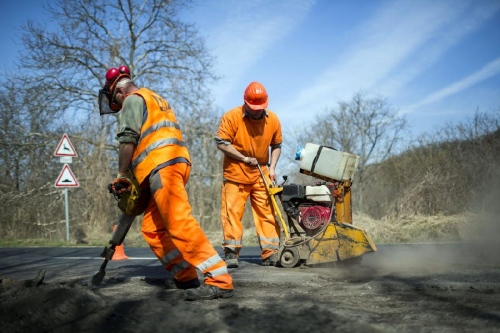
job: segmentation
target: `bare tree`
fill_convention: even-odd
[[[220,188],[222,181],[222,158],[214,141],[220,117],[216,112],[209,112],[204,110],[191,116],[196,117],[190,124],[190,126],[183,126],[183,137],[188,147],[192,163],[189,183],[187,187],[191,205],[193,208],[193,213],[204,230],[216,229],[220,231]]]
[[[340,101],[337,107],[329,108],[319,115],[315,119],[299,136],[302,142],[311,142],[332,147],[341,151],[352,153],[360,156],[359,172],[355,175],[358,205],[362,205],[362,187],[366,185],[364,180],[366,168],[370,164],[381,162],[391,155],[399,142],[401,142],[403,133],[407,128],[407,123],[404,116],[399,115],[397,110],[392,107],[384,97],[371,97],[361,91],[355,93],[350,101]]]
[[[63,214],[58,214],[58,210],[63,213],[63,206],[58,204],[61,200],[60,194],[53,185],[60,167],[52,158],[53,150],[57,142],[52,132],[60,129],[54,127],[54,114],[50,112],[50,103],[42,93],[44,85],[25,87],[21,82],[7,81],[0,87],[0,103],[3,111],[0,117],[0,168],[2,175],[0,182],[0,202],[2,202],[2,213],[0,217],[1,230],[0,235],[9,238],[17,237],[21,238],[26,236],[51,238],[59,227],[60,222],[64,223]]]
[[[133,79],[164,95],[177,109],[202,105],[207,82],[215,78],[211,73],[212,59],[194,26],[176,19],[180,10],[189,7],[190,0],[56,0],[45,5],[52,22],[57,22],[58,28],[52,31],[36,22],[30,21],[24,25],[22,40],[26,49],[20,63],[25,70],[22,75],[44,81],[49,89],[57,91],[60,98],[71,102],[74,108],[76,103],[80,113],[94,110],[97,90],[102,85],[104,74],[109,67],[122,65],[126,65],[130,68]]]
[[[6,112],[2,113],[0,129],[8,135],[3,136],[0,169],[4,176],[1,182],[2,188],[16,189],[9,192],[9,198],[27,198],[20,191],[32,193],[37,188],[37,200],[24,200],[4,218],[14,227],[21,221],[36,226],[37,215],[42,216],[44,226],[58,226],[64,217],[59,214],[60,207],[55,208],[54,201],[61,201],[60,192],[52,186],[60,167],[51,154],[63,132],[68,131],[79,155],[71,167],[80,184],[80,188],[71,190],[70,200],[72,225],[109,231],[116,222],[117,208],[106,188],[116,170],[117,143],[114,139],[119,114],[101,118],[96,111],[98,91],[102,86],[107,68],[126,65],[130,68],[133,80],[140,86],[145,86],[163,95],[175,109],[185,133],[191,136],[187,141],[194,161],[207,144],[205,131],[200,130],[210,118],[207,83],[217,79],[211,71],[213,61],[194,25],[179,20],[179,13],[192,5],[191,0],[53,0],[45,4],[44,9],[50,16],[51,26],[35,21],[29,21],[21,27],[24,48],[18,62],[19,70],[3,83],[0,99]],[[205,184],[197,193],[206,198]],[[64,228],[54,227],[60,231],[51,234],[63,235]],[[9,86],[9,82],[16,82],[16,86]],[[207,116],[199,117],[203,111]],[[201,185],[208,178],[202,178]],[[193,199],[201,202],[201,197]]]
[[[354,153],[360,156],[360,163],[359,180],[362,180],[363,173],[368,164],[381,162],[391,155],[397,143],[401,141],[403,132],[407,129],[407,120],[382,97],[369,97],[365,92],[356,92],[349,102],[341,101],[337,108],[330,108],[316,118],[315,126],[311,127],[318,130],[308,134],[313,138],[342,151]]]

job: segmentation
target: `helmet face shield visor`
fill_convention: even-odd
[[[119,112],[121,108],[115,103],[113,103],[114,96],[112,96],[109,87],[106,86],[99,90],[98,100],[99,108],[100,115],[109,114],[111,114]]]

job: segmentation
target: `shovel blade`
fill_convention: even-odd
[[[92,287],[94,287],[99,286],[102,282],[106,273],[105,274],[105,270],[101,269],[92,277],[91,283]]]

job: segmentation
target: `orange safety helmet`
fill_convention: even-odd
[[[253,110],[259,110],[266,109],[268,105],[268,96],[267,92],[265,88],[261,83],[257,82],[251,82],[246,89],[244,93],[244,100],[247,105]]]

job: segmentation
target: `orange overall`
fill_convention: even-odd
[[[198,223],[192,214],[185,186],[189,178],[190,168],[189,155],[174,113],[166,101],[150,90],[143,88],[133,94],[139,95],[144,99],[147,109],[147,116],[143,121],[139,140],[135,149],[130,166],[143,189],[149,188],[151,195],[151,199],[145,212],[142,223],[142,232],[145,239],[166,270],[170,272],[175,279],[182,282],[197,278],[197,268],[204,274],[204,283],[224,289],[233,289],[232,279],[227,270],[226,264],[208,240]]]
[[[279,250],[279,227],[275,217],[275,213],[259,171],[257,167],[248,165],[225,155],[223,165],[224,171],[223,176],[221,217],[224,239],[222,245],[223,249],[229,249],[238,254],[242,246],[243,229],[241,221],[243,216],[246,200],[250,199],[256,231],[261,249],[261,258],[266,259]],[[272,112],[267,110],[262,119],[254,119],[244,115],[243,107],[237,107],[227,112],[221,119],[218,132],[218,138],[233,145],[243,155],[257,158],[269,183],[269,172],[268,167],[270,146],[281,145],[282,139],[281,126],[277,116]]]

